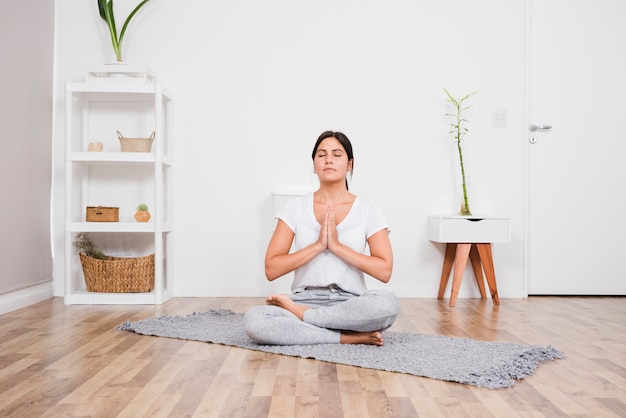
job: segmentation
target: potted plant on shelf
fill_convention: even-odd
[[[138,222],[148,222],[151,217],[148,206],[147,205],[142,203],[136,207],[137,211],[134,216],[135,220]]]
[[[117,62],[122,62],[121,45],[128,26],[134,15],[150,0],[144,0],[134,8],[125,21],[119,34],[117,31],[113,8],[113,0],[97,0],[100,17],[106,22],[110,33],[111,39]]]
[[[457,146],[461,172],[463,198],[459,214],[463,216],[471,216],[472,214],[469,206],[467,189],[463,156],[461,144],[463,137],[469,130],[463,124],[469,122],[463,118],[463,112],[473,106],[465,106],[464,103],[469,97],[476,93],[475,91],[456,100],[444,87],[444,91],[448,98],[446,101],[452,104],[455,109],[455,113],[449,113],[445,115],[451,117],[453,121],[449,124],[454,128],[449,132],[453,134]]]

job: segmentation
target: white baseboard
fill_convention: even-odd
[[[280,291],[270,283],[268,286],[251,288],[247,287],[215,288],[195,288],[179,287],[174,289],[173,297],[266,297],[267,295]],[[389,285],[385,285],[367,286],[371,289],[383,289],[388,290],[394,293],[400,298],[437,298],[438,292],[438,283],[430,286],[396,287]],[[468,282],[467,286],[462,286],[458,294],[458,299],[474,299],[482,297],[475,283],[471,283]],[[502,285],[498,287],[498,293],[500,298],[525,298],[521,288]],[[451,283],[449,283],[443,299],[450,299]],[[487,299],[491,299],[488,287],[486,293]]]
[[[0,295],[0,315],[19,309],[23,308],[42,301],[49,299],[53,297],[53,291],[52,282],[50,282],[15,291],[7,294]]]

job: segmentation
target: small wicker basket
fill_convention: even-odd
[[[147,138],[126,138],[118,131],[116,131],[118,137],[120,142],[122,152],[150,152],[151,150],[152,144],[155,138],[155,131]]]
[[[143,257],[135,258],[110,257],[106,260],[92,258],[81,251],[80,258],[88,292],[94,292],[117,293],[132,293],[149,292],[153,290],[155,278],[155,258],[154,254]]]
[[[86,209],[86,222],[119,222],[119,207],[88,206]]]

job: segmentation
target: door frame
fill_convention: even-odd
[[[524,141],[523,164],[524,169],[523,176],[523,224],[522,228],[523,234],[523,270],[522,279],[523,297],[528,298],[530,263],[529,256],[529,252],[531,238],[530,229],[530,192],[529,188],[530,178],[530,153],[527,128],[530,123],[531,87],[531,54],[532,0],[525,0],[525,30],[524,71],[524,113],[523,117],[524,123],[521,139]]]

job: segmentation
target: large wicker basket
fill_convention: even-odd
[[[80,257],[86,284],[88,291],[93,292],[118,293],[129,293],[150,292],[154,287],[155,259],[154,254],[143,257],[133,258],[110,257],[107,260],[95,259],[81,252]]]

